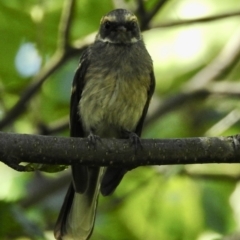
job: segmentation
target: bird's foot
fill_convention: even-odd
[[[137,150],[142,149],[143,149],[141,142],[141,139],[140,138],[135,132],[125,131],[125,134],[126,132],[128,139],[129,137],[130,145],[134,147],[135,151],[136,154]]]
[[[92,131],[91,131],[87,138],[88,138],[89,144],[89,145],[95,149],[96,149],[97,143],[97,141],[101,142],[101,138],[97,135],[94,135]]]

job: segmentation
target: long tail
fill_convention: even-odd
[[[88,168],[88,183],[86,189],[83,193],[76,193],[72,183],[69,188],[62,207],[55,227],[54,235],[57,240],[86,240],[90,237],[93,230],[99,193],[100,189],[100,183],[104,168]]]

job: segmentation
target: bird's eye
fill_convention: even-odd
[[[105,29],[109,29],[111,25],[109,21],[106,21],[104,24]]]
[[[135,28],[137,24],[136,21],[130,21],[130,26],[133,28]]]

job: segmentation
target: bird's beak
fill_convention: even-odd
[[[119,26],[117,29],[118,32],[126,32],[127,31],[126,27],[122,26]]]

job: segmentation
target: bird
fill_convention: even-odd
[[[72,91],[70,105],[70,137],[86,137],[91,145],[96,148],[101,138],[110,138],[129,139],[131,145],[137,150],[141,144],[140,138],[143,124],[155,87],[155,80],[153,68],[153,62],[145,46],[138,21],[137,17],[130,11],[125,9],[114,9],[101,18],[99,30],[94,41],[83,53],[80,58],[79,65],[75,73],[72,85]],[[79,164],[71,164],[72,180],[55,226],[54,235],[57,240],[85,240],[90,239],[94,226],[99,193],[104,196],[108,196],[114,191],[121,181],[126,172],[132,169],[125,167],[98,167],[82,166]]]

